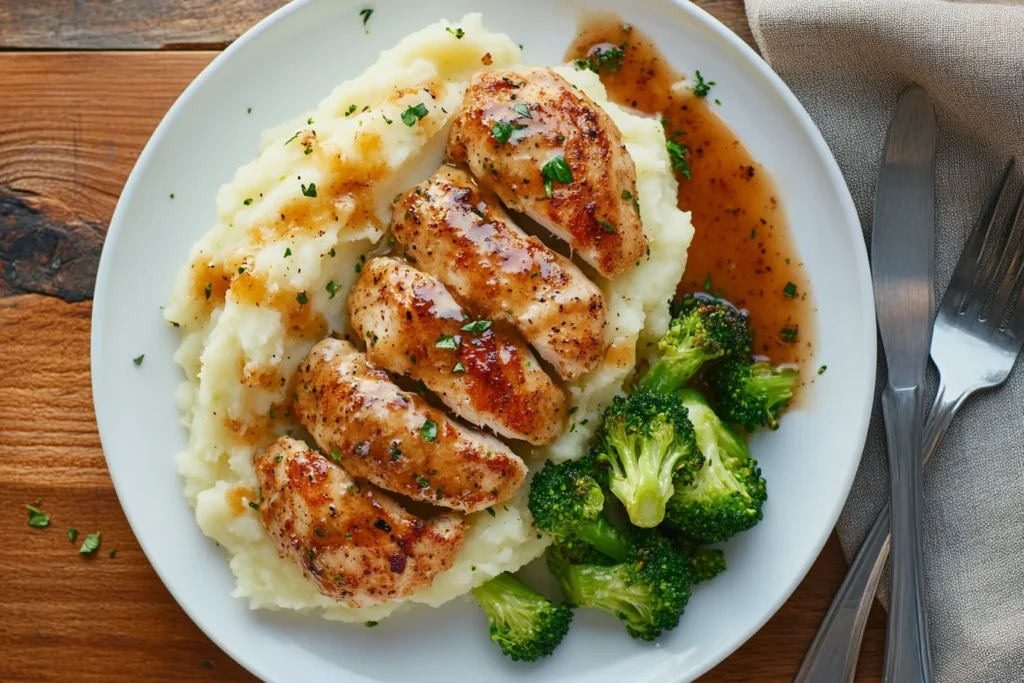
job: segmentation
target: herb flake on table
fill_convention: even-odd
[[[42,528],[49,526],[50,522],[50,517],[35,506],[27,504],[25,506],[28,511],[28,524],[33,527]]]
[[[69,528],[67,532],[68,537],[70,542],[74,542],[77,539],[79,531],[75,528]]]
[[[95,532],[97,533],[87,535],[80,547],[79,553],[87,555],[95,553],[99,549],[101,542],[101,532]]]
[[[134,358],[133,362],[135,366],[141,366],[143,363],[145,356],[145,354],[140,354],[140,355]]]

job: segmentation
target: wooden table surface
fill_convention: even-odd
[[[185,86],[227,44],[280,4],[282,0],[0,0],[0,536],[6,544],[0,556],[0,681],[236,681],[253,679],[195,627],[156,577],[126,522],[107,472],[95,423],[90,385],[89,338],[92,293],[104,234],[123,184],[151,132]],[[701,681],[789,682],[847,566],[833,534],[805,580],[778,613],[746,644]],[[884,643],[884,613],[877,607],[869,623],[857,681],[879,681]],[[753,45],[741,0],[703,0],[699,3]],[[40,499],[52,522],[47,529],[29,527],[24,504]],[[102,549],[91,557],[77,553],[83,535],[102,530]],[[69,526],[81,531],[78,543],[68,541]]]

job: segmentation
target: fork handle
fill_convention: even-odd
[[[889,506],[887,501],[876,517],[867,535],[859,547],[794,679],[794,683],[853,683],[865,627],[889,553]],[[968,389],[951,392],[943,377],[924,428],[923,462],[927,463],[959,408],[972,392]]]
[[[922,453],[923,392],[919,386],[897,388],[890,384],[882,393],[882,404],[888,445],[891,494],[890,498],[891,562],[890,605],[887,632],[884,677],[885,683],[930,683],[932,679],[929,644],[923,594],[923,556],[921,542]]]

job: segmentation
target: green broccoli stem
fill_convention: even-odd
[[[609,483],[609,488],[623,504],[633,525],[643,528],[652,528],[661,523],[665,515],[666,504],[674,492],[671,471],[666,472],[659,453],[651,452],[651,445],[647,444],[634,462],[627,458],[622,461],[623,469],[621,475],[614,468]]]
[[[621,534],[607,519],[604,515],[599,515],[596,519],[585,522],[577,529],[576,534],[579,539],[589,544],[603,554],[619,562],[623,562],[627,555],[627,545]]]
[[[693,353],[681,356],[666,355],[650,367],[639,383],[640,388],[656,393],[669,393],[675,391],[695,374],[702,364],[702,359],[695,357]]]
[[[541,596],[517,579],[511,574],[506,572],[495,577],[480,586],[473,589],[474,596],[481,604],[499,611],[507,616],[509,608],[524,603],[536,603],[539,599],[544,600]]]

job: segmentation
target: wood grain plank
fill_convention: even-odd
[[[0,49],[46,49],[69,50],[94,49],[218,49],[226,46],[263,17],[284,4],[284,0],[176,0],[172,3],[148,0],[0,0]],[[750,44],[754,44],[745,17],[743,0],[698,0],[698,4],[735,31]],[[364,3],[366,7],[375,7],[380,12],[388,11],[385,3],[376,0]],[[357,13],[353,10],[353,21],[359,21]]]

